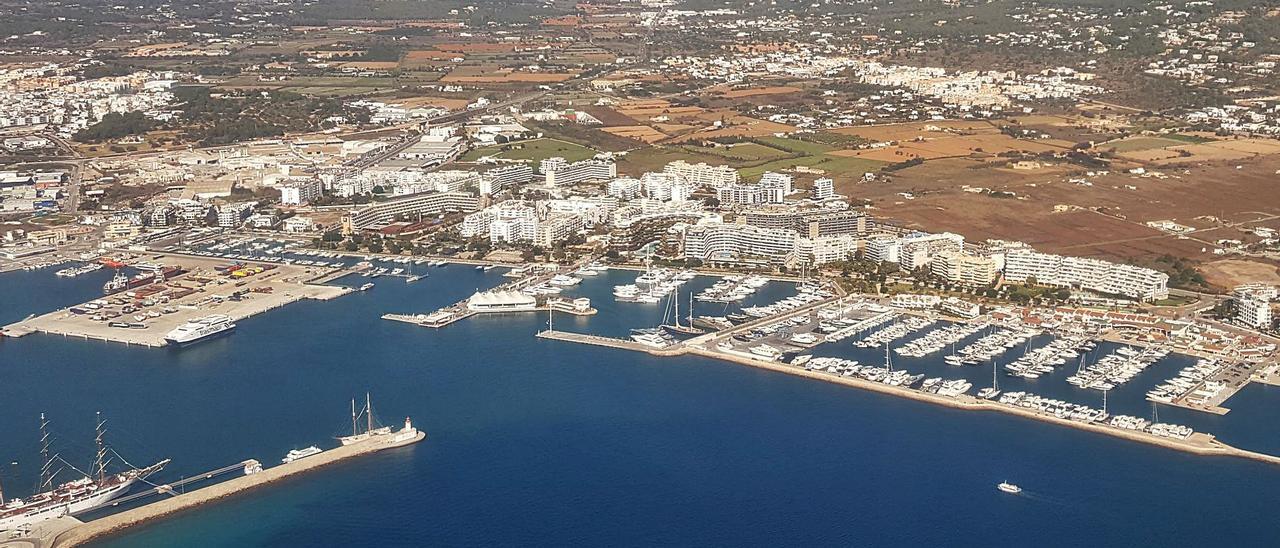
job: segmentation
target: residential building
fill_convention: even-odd
[[[310,202],[319,198],[322,196],[322,184],[319,179],[308,178],[288,182],[277,187],[281,194],[280,201],[281,205],[299,205]]]
[[[704,187],[717,188],[738,183],[739,175],[736,170],[726,165],[711,166],[705,163],[690,164],[682,160],[678,160],[667,164],[662,172],[678,176],[695,187]]]
[[[952,283],[970,286],[986,286],[995,281],[999,274],[996,263],[993,257],[969,255],[959,251],[945,251],[934,256],[930,262],[930,270],[932,275]]]
[[[1033,279],[1037,284],[1061,287],[1072,287],[1109,294],[1124,296],[1144,301],[1163,299],[1168,296],[1168,275],[1152,269],[1094,259],[1062,256],[1029,251],[1013,251],[1005,255],[1005,279],[1014,282],[1026,282]]]
[[[344,232],[378,227],[392,221],[398,216],[412,219],[451,212],[470,212],[478,209],[480,203],[476,195],[463,192],[429,192],[418,194],[398,197],[387,201],[368,205],[361,209],[355,210],[344,217]]]
[[[814,185],[811,194],[812,199],[817,200],[826,200],[834,197],[834,181],[829,178],[821,178],[814,181]]]
[[[613,179],[617,176],[616,165],[610,161],[589,159],[581,161],[557,166],[545,173],[547,184],[553,186],[565,186],[587,181]]]

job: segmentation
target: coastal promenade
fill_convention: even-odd
[[[264,469],[260,472],[239,477],[85,523],[60,533],[47,545],[59,548],[78,546],[126,529],[210,503],[352,458],[414,444],[423,440],[426,436],[425,432],[418,430],[414,436],[397,441],[395,433],[374,437],[348,445],[331,449],[310,457]]]

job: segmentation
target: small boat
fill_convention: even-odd
[[[406,283],[412,283],[420,280],[421,276],[417,275],[413,275],[406,278]]]
[[[359,289],[361,291],[367,291],[375,286],[374,285],[373,283],[366,283],[362,285],[361,285]]]
[[[997,485],[998,489],[1003,492],[1013,494],[1018,494],[1022,492],[1022,488],[1014,484],[1005,481]]]

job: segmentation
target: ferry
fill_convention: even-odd
[[[1003,492],[1013,494],[1018,494],[1022,492],[1022,488],[1014,484],[1005,481],[997,485],[998,489]]]
[[[289,451],[285,457],[280,461],[284,464],[288,464],[307,457],[313,456],[322,452],[324,452],[314,445],[303,449],[297,449]]]
[[[164,338],[170,345],[182,345],[194,343],[234,329],[236,325],[229,316],[221,315],[212,315],[202,318],[198,318],[181,325],[167,333]]]

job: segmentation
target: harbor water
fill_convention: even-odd
[[[350,431],[349,400],[371,391],[376,415],[389,425],[411,416],[430,436],[418,445],[347,462],[105,540],[99,546],[422,546],[563,545],[1050,546],[1274,546],[1280,527],[1269,511],[1280,498],[1280,468],[1242,459],[1198,456],[996,413],[963,411],[697,357],[674,358],[533,338],[548,323],[545,313],[475,317],[438,330],[378,318],[385,313],[427,313],[505,280],[500,273],[457,265],[437,268],[415,284],[393,277],[374,278],[375,288],[326,302],[304,301],[242,321],[234,334],[179,350],[143,348],[41,335],[0,341],[0,474],[7,495],[29,494],[38,472],[38,415],[48,414],[57,452],[82,467],[92,459],[93,413],[103,411],[111,444],[135,465],[170,457],[174,461],[156,480],[169,481],[253,457],[270,466],[292,448],[337,445],[333,437]],[[1232,413],[1221,417],[1161,407],[1161,419],[1201,428],[1243,448],[1280,454],[1280,434],[1273,418],[1280,409],[1280,389],[1252,386],[1225,403]],[[60,279],[49,270],[0,274],[0,323],[95,298],[109,272]],[[613,302],[611,286],[632,281],[636,272],[609,271],[565,293],[590,297],[601,314],[590,317],[555,316],[555,329],[615,336],[660,323],[664,306]],[[1112,411],[1150,416],[1141,394],[1189,361],[1173,355],[1110,394]],[[1024,390],[1100,407],[1102,395],[1065,384],[1073,363],[1032,382],[999,375],[1002,390]],[[894,355],[895,367],[988,385],[990,367],[947,367],[939,354],[913,360]],[[884,350],[853,348],[850,339],[814,350],[879,364]],[[747,304],[766,303],[795,292],[788,284],[770,283]],[[1005,479],[1026,489],[1020,497],[1001,493],[994,486]],[[371,279],[352,275],[336,283],[357,286]],[[698,279],[684,287],[695,290],[711,281]],[[699,303],[694,314],[719,313]]]

